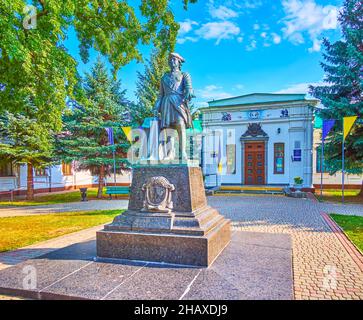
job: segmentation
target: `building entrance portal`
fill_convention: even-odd
[[[245,185],[261,185],[265,184],[265,142],[259,141],[260,142],[246,142],[245,145],[244,165],[245,171]]]

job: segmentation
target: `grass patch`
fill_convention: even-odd
[[[339,190],[323,190],[323,197],[321,198],[319,189],[316,189],[316,193],[315,194],[317,198],[321,201],[327,201],[341,203],[342,199],[342,192],[339,188]],[[363,204],[363,197],[359,195],[360,190],[358,189],[349,189],[344,191],[344,202],[347,203],[359,204]]]
[[[12,202],[8,201],[0,201],[0,206],[27,206],[48,205],[61,203],[72,202],[77,202],[81,201],[81,195],[79,190],[65,193],[54,194],[42,195],[36,195],[34,200],[29,201],[27,200],[16,200]],[[87,191],[87,198],[90,200],[97,200],[97,188],[89,188]],[[103,198],[108,198],[108,195],[104,195],[106,190],[104,187],[103,194]]]
[[[0,218],[0,252],[12,250],[63,235],[106,223],[111,222],[114,217],[124,210],[96,210],[98,211],[80,212],[72,212],[43,215],[24,216],[14,217],[6,217]]]
[[[334,220],[344,231],[350,240],[363,252],[363,217],[361,216],[340,215],[336,214],[332,214],[330,215]]]

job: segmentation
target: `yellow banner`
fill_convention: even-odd
[[[223,169],[222,161],[221,160],[218,164],[218,172],[221,173],[222,173]]]
[[[121,127],[123,131],[127,138],[127,140],[131,142],[132,140],[131,132],[132,128],[133,127]]]
[[[357,116],[352,116],[348,117],[344,117],[343,120],[343,129],[344,135],[343,140],[345,140],[345,139],[349,133],[353,125],[357,118]]]

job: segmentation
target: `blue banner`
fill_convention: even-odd
[[[109,144],[112,145],[114,145],[114,141],[113,128],[111,127],[105,128],[106,132],[107,130]]]
[[[335,124],[335,120],[333,119],[329,119],[331,120],[323,120],[322,133],[322,141],[326,140],[325,139],[328,135],[330,131],[334,125]]]

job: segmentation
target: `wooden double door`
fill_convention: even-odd
[[[265,184],[265,142],[245,142],[244,167],[244,183],[247,185],[261,185]]]

